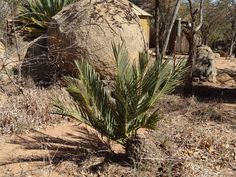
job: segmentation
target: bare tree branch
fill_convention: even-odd
[[[200,20],[199,25],[194,29],[194,33],[195,32],[199,31],[203,23],[203,1],[205,0],[201,0],[200,3],[200,12],[199,17],[200,15]]]
[[[158,60],[160,55],[160,48],[159,44],[160,42],[160,38],[159,40],[160,36],[159,34],[160,32],[160,4],[159,0],[156,0],[155,3],[155,41],[156,45],[155,43],[156,60]]]
[[[192,20],[194,17],[194,16],[192,12],[193,12],[192,0],[188,0],[189,4],[189,9]]]

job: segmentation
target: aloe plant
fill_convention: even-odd
[[[186,71],[184,62],[182,61],[177,64],[175,68],[170,65],[171,59],[166,60],[163,64],[158,61],[151,63],[148,54],[144,52],[140,54],[137,63],[132,64],[129,62],[128,53],[124,45],[113,46],[114,55],[116,63],[116,74],[115,83],[112,90],[108,91],[105,87],[102,81],[91,65],[84,60],[76,61],[76,66],[78,70],[78,78],[72,77],[66,77],[67,90],[73,99],[73,103],[69,104],[57,98],[54,105],[57,109],[56,113],[62,115],[68,116],[92,127],[108,138],[121,144],[125,147],[126,152],[130,152],[130,148],[137,133],[137,130],[141,128],[151,129],[155,129],[158,121],[160,119],[159,108],[155,106],[157,101],[163,96],[171,92],[178,85],[182,82],[183,75]]]
[[[20,17],[19,18],[23,24],[23,30],[29,32],[45,32],[48,27],[48,23],[50,23],[52,19],[52,17],[62,10],[63,7],[75,1],[76,0],[23,0],[20,4],[19,9],[19,13]]]

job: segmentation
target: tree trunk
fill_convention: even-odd
[[[188,54],[189,56],[186,64],[188,68],[188,71],[186,77],[184,89],[184,93],[188,95],[192,95],[193,91],[193,85],[192,80],[193,72],[193,68],[196,55],[196,43],[194,37],[194,35],[191,35],[191,39],[190,37],[188,41],[189,43],[189,52]]]
[[[210,35],[202,35],[202,44],[204,45],[208,45],[208,36]]]
[[[181,4],[181,0],[177,0],[176,4],[175,9],[171,18],[171,20],[170,24],[168,28],[167,35],[165,39],[164,46],[162,51],[162,55],[165,55],[169,42],[170,36],[175,22],[179,9]]]
[[[231,39],[230,47],[229,52],[229,56],[230,58],[233,54],[234,47],[236,43],[236,35],[234,35],[233,39]]]
[[[193,68],[195,65],[196,52],[197,48],[195,38],[195,34],[201,29],[203,22],[203,4],[204,0],[200,0],[200,6],[199,19],[199,23],[200,24],[196,25],[196,9],[194,9],[193,4],[193,0],[188,0],[189,4],[189,8],[191,17],[191,25],[189,29],[187,34],[187,38],[189,43],[189,57],[186,64],[188,68],[188,71],[186,76],[184,89],[184,93],[188,95],[193,93],[193,86],[192,79],[193,73]]]
[[[156,0],[155,3],[155,48],[156,56],[156,60],[159,60],[160,58],[160,4],[159,0]]]

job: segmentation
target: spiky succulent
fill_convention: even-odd
[[[19,18],[23,24],[22,26],[24,31],[31,32],[44,32],[47,28],[53,16],[57,14],[58,12],[62,10],[63,7],[75,1],[76,0],[23,0],[20,4],[19,9],[19,13],[20,17]]]
[[[116,74],[115,83],[110,91],[106,90],[102,81],[91,65],[84,60],[76,61],[76,66],[78,69],[78,78],[66,77],[67,89],[74,101],[69,104],[59,99],[55,100],[55,106],[57,109],[57,114],[65,115],[80,121],[92,127],[105,136],[125,146],[136,134],[139,128],[155,129],[157,122],[160,118],[159,112],[159,108],[154,106],[157,101],[164,95],[170,93],[176,86],[180,84],[184,73],[186,71],[184,62],[182,61],[177,64],[175,68],[170,64],[171,59],[166,60],[163,64],[158,61],[151,62],[147,53],[140,53],[138,61],[135,63],[131,64],[128,57],[128,53],[124,45],[113,46],[113,48],[116,64]]]

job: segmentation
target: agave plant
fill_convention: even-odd
[[[103,135],[123,145],[127,153],[130,152],[130,148],[137,134],[137,130],[141,128],[151,129],[155,129],[157,122],[160,118],[159,109],[155,107],[156,102],[164,95],[170,93],[175,87],[181,83],[183,75],[186,70],[183,61],[179,62],[174,69],[170,63],[170,58],[161,64],[158,60],[151,64],[148,54],[144,52],[140,53],[138,61],[132,64],[129,62],[128,53],[124,45],[123,44],[117,46],[113,45],[114,56],[117,68],[116,73],[115,83],[112,89],[109,92],[105,87],[103,82],[90,64],[89,64],[84,60],[76,61],[76,66],[78,69],[78,78],[66,77],[65,80],[67,84],[67,90],[73,99],[73,103],[68,104],[58,98],[55,100],[56,114],[65,115],[84,123],[95,129]]]
[[[47,28],[49,23],[54,15],[55,15],[60,11],[61,11],[64,6],[74,2],[74,0],[23,0],[20,4],[19,10],[20,12],[20,18],[19,18],[24,25],[23,31],[24,30],[28,32],[44,32]]]

